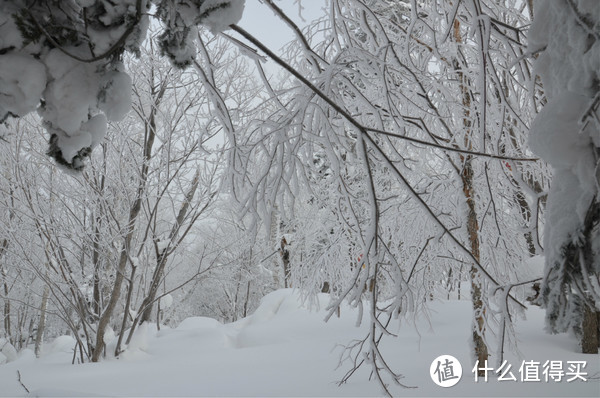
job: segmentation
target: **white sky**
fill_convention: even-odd
[[[278,53],[278,50],[293,38],[291,31],[283,21],[274,15],[270,8],[260,0],[246,0],[244,13],[239,25],[255,37],[259,39],[271,49]],[[326,0],[275,0],[276,4],[301,28],[311,21],[325,14],[323,10],[326,4]]]

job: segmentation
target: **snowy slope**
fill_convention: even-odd
[[[336,369],[341,351],[340,345],[364,336],[364,328],[355,328],[356,312],[347,307],[342,309],[340,318],[332,317],[328,324],[323,322],[328,295],[320,295],[320,309],[308,310],[294,290],[278,290],[265,297],[259,309],[251,316],[235,323],[224,325],[212,319],[199,317],[187,319],[174,329],[142,328],[121,359],[109,359],[96,364],[71,365],[73,341],[65,336],[46,346],[44,355],[38,360],[27,350],[16,361],[0,366],[0,396],[378,396],[382,393],[376,383],[368,381],[368,369],[357,372],[347,384],[338,387],[336,383],[349,368],[347,363]],[[518,324],[522,359],[510,353],[507,357],[518,380],[520,360],[583,360],[588,362],[586,369],[588,381],[558,382],[474,382],[468,352],[470,304],[467,300],[433,303],[432,310],[436,312],[431,325],[425,320],[418,320],[412,325],[406,322],[399,330],[399,337],[385,346],[389,361],[406,377],[401,381],[419,388],[409,390],[400,388],[392,389],[397,396],[598,396],[600,392],[598,356],[576,354],[576,341],[565,335],[550,336],[543,333],[543,312],[537,308],[528,310],[528,320]],[[455,356],[463,364],[463,378],[456,386],[449,388],[437,387],[428,375],[432,360],[443,353]],[[21,381],[32,393],[27,393],[18,381],[17,370],[21,375]]]

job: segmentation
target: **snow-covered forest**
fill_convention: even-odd
[[[600,389],[600,4],[595,0],[0,0],[0,396],[490,396],[598,396]],[[435,385],[459,378],[449,364],[435,361],[441,355],[452,355],[462,363],[462,380],[452,389]],[[248,18],[261,19],[263,37],[246,25]],[[274,47],[263,32],[287,42]]]

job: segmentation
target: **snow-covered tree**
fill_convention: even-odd
[[[533,123],[529,139],[530,147],[553,167],[552,187],[549,194],[545,238],[546,269],[541,292],[549,331],[555,333],[572,329],[580,336],[583,352],[598,353],[598,315],[600,308],[600,123],[598,110],[600,105],[600,8],[596,2],[581,0],[536,2],[534,22],[529,35],[529,51],[537,56],[534,69],[540,77],[547,102]]]
[[[0,123],[11,117],[21,117],[37,109],[50,136],[48,153],[61,165],[77,170],[81,170],[92,149],[102,141],[107,129],[107,121],[122,120],[131,107],[131,78],[125,70],[122,62],[125,51],[138,55],[150,22],[149,16],[154,13],[162,23],[163,29],[160,39],[160,51],[171,59],[176,67],[188,66],[194,58],[197,25],[204,25],[214,32],[220,31],[241,18],[245,0],[180,0],[176,1],[122,0],[32,0],[28,1],[2,0],[0,4]]]
[[[104,347],[114,330],[125,344],[126,330],[140,322],[159,321],[158,303],[166,297],[180,286],[197,281],[210,265],[196,254],[190,238],[196,234],[194,226],[210,209],[216,195],[222,163],[222,147],[211,141],[220,127],[210,115],[207,98],[193,71],[183,72],[170,66],[167,60],[150,53],[152,45],[148,44],[145,58],[128,61],[137,72],[134,79],[134,107],[124,120],[108,129],[109,139],[101,144],[84,173],[61,174],[47,157],[36,150],[43,139],[43,132],[31,115],[17,121],[13,135],[3,147],[3,178],[0,182],[7,211],[0,223],[6,242],[0,261],[1,282],[7,287],[4,303],[22,302],[27,307],[42,309],[45,295],[43,285],[49,286],[50,304],[43,313],[52,314],[49,324],[68,328],[77,341],[78,358],[97,360],[105,353]],[[15,304],[5,308],[6,318],[5,333],[16,336],[15,320],[21,309]],[[30,310],[27,316],[18,315],[19,323],[27,322],[38,317],[39,312]],[[31,286],[28,299],[25,294],[27,284]],[[124,346],[111,347],[119,352]]]

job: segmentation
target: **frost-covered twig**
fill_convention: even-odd
[[[21,374],[19,370],[17,370],[17,375],[18,381],[20,384],[25,390],[29,395],[30,391],[25,385],[22,381],[21,376]]]

